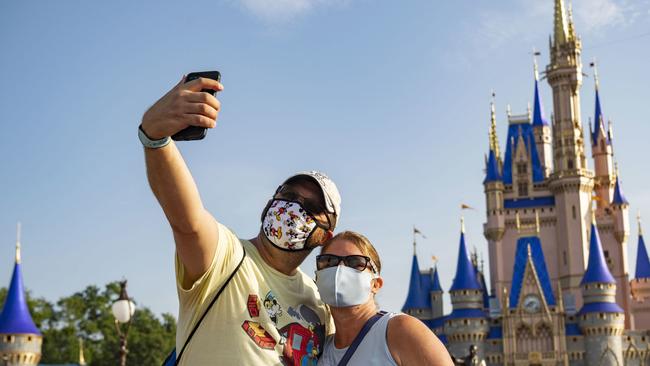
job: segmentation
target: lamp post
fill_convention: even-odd
[[[120,340],[120,366],[126,366],[126,357],[128,352],[127,347],[127,337],[132,318],[135,311],[135,305],[129,298],[126,289],[127,281],[125,280],[119,283],[121,288],[119,298],[112,304],[112,311],[115,318],[115,324]],[[119,324],[124,324],[124,331]]]

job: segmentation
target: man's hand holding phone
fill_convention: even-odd
[[[145,112],[142,121],[142,129],[149,138],[155,140],[176,135],[180,132],[189,132],[188,128],[197,127],[202,129],[215,127],[221,104],[209,91],[218,92],[224,90],[222,85],[218,80],[218,72],[211,72],[210,77],[199,76],[206,73],[197,73],[191,74],[184,78]],[[174,137],[174,139],[201,139],[205,134],[199,135],[192,133],[190,138],[180,138]],[[191,77],[196,79],[185,81]]]

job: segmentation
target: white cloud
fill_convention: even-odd
[[[531,39],[538,36],[542,32],[549,33],[552,29],[554,7],[552,2],[548,0],[514,0],[514,4],[510,7],[510,11],[496,11],[492,10],[480,12],[478,26],[473,33],[473,40],[483,48],[496,49],[515,39]],[[650,1],[628,0],[573,0],[573,15],[578,33],[583,36],[610,28],[632,24],[642,15],[649,6]],[[565,5],[568,6],[569,1],[565,0]]]
[[[315,8],[340,4],[347,2],[347,0],[238,0],[246,10],[265,21],[273,23],[282,23],[303,15],[308,13]]]
[[[574,13],[576,20],[584,30],[584,32],[588,32],[610,26],[620,25],[632,20],[632,17],[625,16],[635,12],[632,6],[620,1],[608,0],[581,0],[574,3]]]

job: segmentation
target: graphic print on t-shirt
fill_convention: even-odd
[[[247,309],[251,320],[245,320],[242,324],[242,329],[258,347],[272,351],[278,343],[283,346],[281,360],[284,365],[291,366],[316,366],[321,351],[325,333],[325,327],[315,311],[309,307],[301,304],[295,308],[289,307],[286,313],[290,318],[289,323],[278,329],[278,321],[285,313],[280,303],[271,290],[266,294],[262,305],[257,294],[248,294]],[[261,323],[259,318],[262,309],[266,311],[279,334],[281,338],[276,340]]]

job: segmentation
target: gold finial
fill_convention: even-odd
[[[619,172],[618,163],[616,162],[614,162],[615,174],[615,175],[618,180]]]
[[[535,211],[536,227],[536,233],[539,234],[540,232],[540,224],[539,211]]]
[[[637,213],[638,232],[638,235],[641,236],[643,235],[641,223],[641,216],[640,209]]]
[[[460,218],[461,224],[461,233],[465,233],[465,223],[464,218],[461,214],[461,220]]]
[[[532,257],[532,250],[529,242],[527,245],[527,253],[528,257]]]
[[[591,63],[590,64],[590,68],[591,66],[594,70],[594,75],[595,89],[598,90],[599,88],[599,81],[597,67],[597,63],[595,57]],[[597,124],[600,121],[596,121]]]
[[[499,159],[500,155],[498,139],[496,122],[495,101],[495,93],[492,89],[492,99],[490,104],[491,110],[491,123],[489,135],[489,146],[491,150],[495,153],[497,159]]]
[[[570,40],[574,40],[575,38],[575,32],[573,20],[572,5],[571,1],[569,0],[568,5],[567,13],[568,17],[568,35]]]
[[[567,22],[565,16],[565,9],[563,0],[555,0],[554,28],[554,41],[556,45],[561,44],[566,42],[567,38]]]
[[[591,205],[591,218],[592,224],[596,225],[596,209],[594,207],[593,202]],[[594,200],[591,202],[595,201],[597,200]]]
[[[516,212],[515,215],[516,222],[516,226],[517,232],[520,232],[521,225],[520,222],[519,212]]]
[[[83,339],[81,338],[79,338],[79,365],[81,366],[85,366],[86,364],[83,348]]]
[[[17,224],[17,232],[16,249],[15,260],[17,264],[21,262],[21,242],[20,244],[21,238],[21,224],[19,221]]]

